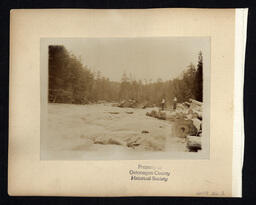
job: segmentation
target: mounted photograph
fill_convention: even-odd
[[[116,197],[150,197],[154,196],[167,197],[242,197],[242,175],[244,148],[244,107],[243,100],[247,21],[248,9],[153,8],[153,9],[12,9],[10,13],[10,47],[8,173],[8,196]]]
[[[209,159],[209,144],[210,134],[209,130],[210,106],[210,37],[146,37],[143,38],[41,38],[41,129],[40,146],[42,160],[77,160],[152,159]]]

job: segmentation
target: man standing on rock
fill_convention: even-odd
[[[164,110],[165,104],[165,99],[163,97],[161,103],[162,110]]]
[[[177,100],[176,95],[173,100],[173,110],[176,110]]]

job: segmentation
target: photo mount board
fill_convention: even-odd
[[[246,38],[247,9],[157,9],[135,10],[72,10],[52,9],[50,10],[12,10],[10,16],[10,89],[9,134],[8,185],[8,194],[14,196],[186,196],[209,197],[241,197],[241,174],[243,159],[243,123],[242,96],[245,42]],[[47,38],[130,37],[153,37],[156,36],[211,36],[211,68],[210,155],[210,159],[206,160],[143,160],[65,161],[48,161],[40,160],[40,38]],[[138,181],[131,180],[130,170],[137,171],[142,169],[160,170],[171,173],[167,181]]]

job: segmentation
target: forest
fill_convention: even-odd
[[[203,101],[203,55],[201,51],[199,52],[197,65],[190,63],[178,77],[165,81],[160,78],[156,81],[152,82],[151,80],[137,80],[127,73],[123,73],[121,82],[115,82],[103,76],[100,71],[94,72],[85,65],[83,65],[79,59],[68,51],[63,45],[56,45],[48,47],[48,67],[49,71],[48,92],[48,103],[84,104],[95,103],[102,101],[113,102],[119,102],[123,100],[127,100],[132,99],[142,103],[149,103],[158,105],[163,97],[170,103],[175,96],[180,104],[181,103],[187,101],[191,98],[201,102]]]

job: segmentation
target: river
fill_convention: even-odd
[[[165,120],[161,120],[146,116],[146,112],[150,112],[153,108],[142,109],[138,108],[123,108],[115,107],[108,103],[84,105],[62,104],[48,104],[48,129],[41,138],[41,159],[67,159],[65,160],[73,159],[77,160],[84,159],[146,159],[153,154],[157,157],[167,152],[186,152],[185,140],[172,135],[172,123]]]

